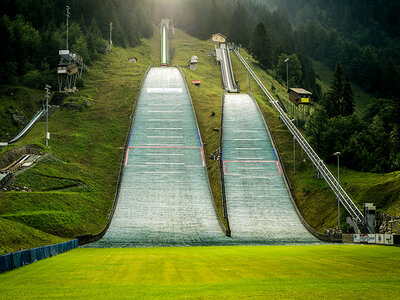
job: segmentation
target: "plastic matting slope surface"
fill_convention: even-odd
[[[189,96],[186,90],[184,80],[177,68],[152,68],[144,82],[138,104],[125,163],[117,208],[109,229],[101,240],[87,247],[145,247],[168,246],[187,246],[225,244],[227,240],[219,225],[212,201],[212,197],[207,181],[203,150],[198,134],[194,115]]]
[[[282,173],[260,113],[256,105],[249,95],[245,94],[229,95],[225,96],[223,128],[223,159],[227,205],[233,241],[244,244],[252,243],[259,244],[288,244],[321,243],[305,229],[298,217],[292,203],[283,178]]]

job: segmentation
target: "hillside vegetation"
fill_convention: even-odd
[[[159,57],[158,40],[144,40],[139,47],[123,49],[115,47],[111,53],[105,55],[90,68],[90,72],[84,76],[85,87],[76,94],[69,97],[64,101],[76,101],[82,105],[82,111],[74,111],[58,109],[49,120],[49,129],[51,136],[48,149],[44,145],[45,122],[37,123],[31,131],[20,141],[16,143],[15,147],[32,144],[38,145],[47,155],[35,166],[19,175],[12,184],[13,187],[28,186],[32,192],[9,191],[0,193],[0,218],[1,224],[0,253],[63,240],[55,237],[72,238],[83,234],[100,232],[105,225],[114,197],[122,152],[130,121],[130,116],[142,78],[150,64],[157,62]],[[138,63],[134,64],[128,62],[128,57],[138,57]],[[90,101],[89,108],[85,103],[85,99]],[[32,236],[26,236],[26,232],[32,232]]]
[[[321,232],[328,228],[335,228],[337,223],[337,203],[334,195],[323,179],[313,179],[313,166],[297,144],[296,147],[296,174],[294,174],[293,161],[293,140],[291,135],[284,124],[279,120],[278,115],[254,80],[250,82],[251,89],[247,88],[246,80],[247,72],[236,56],[231,55],[236,80],[240,83],[242,92],[250,91],[254,95],[267,119],[284,164],[292,189],[293,194],[303,216],[312,227]],[[383,174],[360,172],[341,167],[340,182],[361,210],[364,202],[372,202],[376,204],[379,211],[394,215],[400,213],[400,171]],[[280,97],[286,97],[285,88],[278,83],[275,79],[261,69],[244,49],[242,55],[250,58],[251,65],[270,92],[274,86],[273,94],[275,98]],[[344,224],[346,213],[342,207],[342,224]],[[332,173],[337,174],[336,166],[330,166]]]
[[[92,67],[89,74],[85,75],[85,88],[65,101],[76,100],[84,106],[82,111],[57,110],[50,119],[49,128],[52,137],[48,149],[44,145],[44,123],[38,123],[16,146],[35,144],[48,154],[37,165],[20,174],[11,185],[15,186],[28,186],[32,192],[9,191],[0,193],[1,249],[3,253],[54,242],[88,233],[98,233],[105,225],[114,197],[122,150],[130,121],[130,116],[142,77],[150,64],[159,64],[159,35],[156,29],[156,33],[151,40],[144,40],[141,46],[126,49],[116,48]],[[189,36],[177,29],[172,45],[174,53],[172,63],[182,67],[191,93],[204,144],[212,191],[221,220],[222,216],[218,163],[208,157],[219,147],[220,110],[223,92],[221,74],[214,57],[208,55],[213,49],[213,44]],[[308,223],[321,232],[328,228],[336,227],[337,209],[335,197],[323,180],[313,179],[311,164],[303,157],[300,147],[296,149],[296,174],[293,173],[292,137],[278,117],[255,82],[251,80],[251,91],[256,98],[268,121],[282,157],[299,207]],[[375,202],[380,210],[394,215],[400,208],[400,173],[374,174],[341,169],[341,182],[359,206],[364,202]],[[243,54],[250,58],[251,63],[267,87],[274,87],[274,94],[282,98],[286,97],[285,90],[276,80],[259,68],[249,54]],[[237,58],[232,54],[232,61],[236,79],[239,83],[243,92],[247,92],[246,71]],[[192,54],[199,57],[198,71],[192,71],[185,68]],[[191,79],[202,79],[202,84],[199,88],[191,84]],[[138,58],[138,64],[129,63],[128,58],[134,56]],[[83,100],[89,100],[91,104],[88,108]],[[336,175],[336,167],[331,169]],[[343,220],[346,214],[342,211]]]

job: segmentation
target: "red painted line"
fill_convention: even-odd
[[[225,161],[223,161],[223,170],[224,176],[226,174],[226,170]]]
[[[142,148],[149,149],[153,148],[158,149],[166,149],[164,148],[171,149],[199,149],[202,147],[187,147],[181,146],[183,147],[177,146],[130,146],[127,148]]]
[[[256,175],[252,176],[251,175],[247,176],[243,174],[230,173],[227,173],[223,175],[230,176],[235,176],[250,177],[257,177]],[[280,174],[276,173],[270,173],[266,174],[263,174],[259,176],[262,177],[262,175],[269,176],[280,176]]]
[[[203,167],[205,167],[206,163],[205,165],[205,159],[204,154],[203,147],[200,148],[201,154]]]
[[[277,161],[246,161],[242,160],[244,161],[225,161],[223,162],[236,163],[243,163],[241,162],[248,163],[274,163]]]
[[[128,147],[126,153],[125,161],[124,165],[126,168],[128,160],[129,150],[130,147]]]
[[[279,171],[279,175],[282,175],[282,173],[279,162],[277,161],[276,160],[277,167]]]

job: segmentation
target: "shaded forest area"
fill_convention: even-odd
[[[113,22],[113,43],[124,47],[128,45],[133,46],[140,44],[140,37],[150,37],[153,30],[151,20],[151,8],[147,5],[145,0],[106,0],[102,1],[88,0],[83,1],[77,0],[3,0],[0,9],[0,33],[4,42],[0,50],[0,79],[3,84],[17,85],[21,84],[33,88],[43,88],[46,83],[56,86],[55,69],[59,61],[58,51],[66,48],[66,4],[70,5],[69,36],[69,49],[79,53],[87,64],[97,59],[99,55],[105,53],[107,45],[105,41],[109,39],[109,23]]]

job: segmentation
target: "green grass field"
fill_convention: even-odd
[[[202,247],[180,248],[78,249],[0,275],[0,298],[5,299],[27,298],[32,299],[44,298],[115,299],[125,298],[148,299],[160,298],[177,299],[233,299],[248,298],[267,299],[272,298],[291,299],[295,298],[312,299],[395,299],[400,297],[400,249],[392,247],[364,246],[269,246],[267,247]]]

